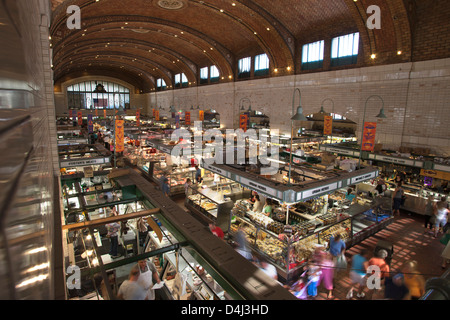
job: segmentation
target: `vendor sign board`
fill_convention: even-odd
[[[82,117],[82,112],[80,111],[78,111],[77,115],[78,121],[78,125],[81,126],[82,126],[83,122]]]

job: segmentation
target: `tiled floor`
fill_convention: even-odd
[[[422,216],[418,215],[412,215],[402,212],[399,217],[395,217],[395,221],[386,228],[355,246],[347,250],[347,258],[351,258],[352,255],[359,252],[363,248],[367,248],[369,252],[373,252],[379,240],[387,241],[394,245],[394,252],[390,266],[392,272],[399,270],[404,263],[409,260],[415,260],[418,262],[419,270],[423,275],[425,279],[435,277],[439,277],[446,271],[441,268],[441,253],[445,247],[439,241],[439,235],[436,239],[423,226]],[[350,287],[350,280],[347,272],[343,271],[335,277],[333,294],[335,300],[345,300],[348,291]],[[324,288],[320,288],[319,293],[318,300],[322,300],[326,299],[326,292]]]

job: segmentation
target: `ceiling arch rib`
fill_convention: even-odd
[[[56,60],[61,62],[56,65],[56,69],[61,64],[65,64],[67,61],[72,59],[73,53],[82,54],[86,57],[86,54],[91,54],[91,56],[99,56],[122,55],[129,59],[137,61],[138,64],[144,61],[149,64],[151,64],[153,69],[156,67],[163,71],[167,76],[171,78],[171,72],[176,71],[185,73],[190,82],[196,83],[196,73],[187,66],[183,58],[177,55],[173,55],[166,49],[161,49],[160,46],[150,46],[137,48],[133,53],[129,53],[129,45],[134,46],[137,42],[133,41],[125,43],[117,39],[100,39],[96,40],[87,40],[82,43],[78,43],[76,48],[67,51],[64,56],[61,56]],[[152,56],[158,57],[160,60],[152,59]],[[161,53],[152,53],[151,51],[161,51]],[[105,48],[107,45],[107,51]]]
[[[254,1],[245,1],[247,0],[224,2],[220,3],[220,7],[217,6],[217,1],[211,0],[201,1],[203,0],[191,0],[199,6],[208,8],[213,12],[217,14],[217,12],[228,17],[232,21],[234,25],[243,25],[248,31],[258,42],[263,51],[268,54],[274,68],[286,67],[294,65],[295,49],[295,41],[292,35],[284,25]]]
[[[157,66],[153,65],[146,66],[138,61],[137,60],[133,61],[129,55],[124,58],[124,53],[110,53],[106,55],[100,55],[100,54],[93,58],[91,53],[88,52],[79,54],[66,65],[60,65],[55,68],[55,78],[61,77],[64,73],[64,70],[75,69],[79,65],[85,68],[95,67],[101,65],[116,64],[128,70],[133,70],[138,75],[142,73],[146,74],[148,78],[163,78],[166,83],[172,83],[172,74]]]
[[[183,60],[196,75],[197,69],[196,64],[188,59],[184,58],[186,55],[176,50],[185,50],[190,47],[195,47],[207,57],[209,61],[216,65],[222,73],[232,75],[232,68],[228,61],[228,57],[221,54],[219,50],[216,50],[217,46],[215,41],[212,45],[210,39],[208,42],[178,29],[168,31],[163,29],[160,25],[156,25],[153,23],[139,21],[139,25],[135,27],[129,22],[124,26],[124,21],[116,21],[107,23],[100,21],[92,21],[87,28],[71,33],[68,37],[63,40],[58,41],[58,37],[55,35],[55,47],[54,45],[55,60],[57,60],[61,51],[66,51],[71,50],[70,45],[77,45],[81,38],[89,38],[96,39],[96,34],[101,33],[103,37],[111,31],[111,37],[117,36],[117,31],[124,33],[124,39],[131,39],[131,36],[125,37],[127,31],[128,34],[134,30],[148,30],[148,33],[141,35],[141,39],[135,40],[144,43],[148,41],[143,40],[157,33],[159,36],[164,35],[168,38],[162,43],[170,43],[175,44],[170,48],[151,42],[150,47],[157,47],[164,48],[165,52],[170,51],[180,60]],[[177,41],[182,41],[184,43],[176,45]],[[123,25],[119,27],[118,23]]]

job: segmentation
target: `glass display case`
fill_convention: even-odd
[[[204,267],[190,252],[188,248],[184,248],[177,251],[173,250],[165,253],[153,259],[154,264],[163,267],[161,277],[172,298],[182,300],[192,299],[199,300],[230,300],[231,298],[220,285]],[[154,231],[149,232],[149,240],[146,248],[146,252],[163,248],[178,243],[176,237],[169,232],[164,226],[161,226],[163,236],[161,242]],[[185,281],[185,285],[179,291],[175,281],[176,273],[180,273]]]
[[[233,201],[225,195],[226,192],[231,192],[233,186],[230,184],[223,189],[219,186],[214,186],[210,187],[194,184],[190,186],[190,194],[186,199],[186,206],[192,213],[196,214],[207,222],[212,221],[225,232],[229,229],[230,221],[231,216],[229,216],[234,205]]]
[[[184,184],[187,178],[191,179],[193,182],[195,178],[195,167],[185,166],[168,165],[164,162],[155,162],[151,171],[150,171],[152,178],[155,182],[160,183],[161,179],[163,175],[167,177],[169,182],[170,190],[170,195],[181,194],[185,192],[184,188]]]

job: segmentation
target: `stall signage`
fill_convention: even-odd
[[[265,186],[250,180],[246,178],[240,177],[240,183],[256,191],[259,191],[277,198],[277,193],[275,189]]]
[[[199,121],[204,121],[204,111],[203,110],[199,110]]]
[[[224,171],[206,163],[203,163],[202,166],[205,169],[218,174],[225,177],[229,178],[229,176],[228,172]]]
[[[136,124],[139,128],[140,124],[140,109],[137,109],[136,112]]]
[[[160,146],[156,148],[163,152],[169,154],[170,154],[172,150],[170,150],[172,149],[164,146]]]
[[[421,175],[426,177],[430,177],[434,178],[439,179],[450,181],[450,173],[448,172],[433,170],[421,169],[420,174]]]
[[[406,165],[410,166],[414,166],[414,160],[405,159],[401,158],[393,157],[378,155],[373,155],[373,159],[380,161],[390,162],[398,164]],[[372,158],[372,155],[369,155],[369,158]]]
[[[105,120],[107,117],[107,113],[106,109],[103,110],[104,116]]]
[[[245,133],[247,130],[247,114],[242,114],[240,115],[239,128],[242,129]]]
[[[351,178],[351,184],[359,183],[366,180],[373,178],[375,178],[377,176],[377,172],[373,172],[359,176]]]
[[[160,120],[160,117],[159,110],[156,110],[155,113],[155,120],[158,121]]]
[[[186,126],[190,126],[191,124],[191,119],[190,112],[185,112],[185,124]]]
[[[450,172],[450,166],[437,164],[434,164],[434,169],[437,170],[443,171]]]
[[[58,140],[58,145],[74,145],[83,144],[87,143],[86,139],[70,139],[68,140]]]
[[[109,158],[94,158],[94,159],[74,160],[61,161],[60,163],[60,167],[62,168],[71,167],[84,166],[88,165],[103,164],[109,162]]]
[[[302,199],[306,199],[312,197],[321,195],[321,194],[329,192],[334,190],[338,188],[338,186],[337,182],[335,183],[334,183],[316,188],[305,191],[303,191],[302,195]],[[301,199],[296,199],[299,200]]]
[[[356,152],[356,154],[359,155],[359,152],[354,151],[350,150],[346,150],[337,148],[329,147],[323,147],[323,150],[334,153],[338,153],[348,155],[354,156]]]

